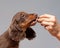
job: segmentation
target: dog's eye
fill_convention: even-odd
[[[22,18],[25,18],[25,15],[22,15]]]

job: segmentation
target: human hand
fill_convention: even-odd
[[[42,26],[44,26],[45,29],[49,31],[50,34],[56,37],[57,37],[58,40],[60,40],[60,24],[58,24],[55,16],[54,15],[44,14],[45,15],[41,15],[37,20]]]
[[[45,27],[48,31],[53,30],[53,26],[55,26],[57,22],[56,19],[56,17],[52,15],[46,14],[40,16],[39,17],[37,20],[40,24],[41,22],[41,25]]]

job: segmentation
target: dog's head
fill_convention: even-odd
[[[11,23],[17,24],[21,27],[24,28],[25,26],[25,28],[30,26],[34,20],[35,21],[36,21],[37,15],[38,14],[32,13],[34,14],[29,14],[25,12],[19,12],[13,17],[12,21],[14,21]]]
[[[25,12],[19,12],[13,17],[13,19],[12,19],[12,23],[11,23],[10,29],[11,31],[10,31],[10,35],[13,38],[13,40],[18,40],[22,38],[25,36],[26,38],[30,40],[32,39],[37,35],[35,35],[35,31],[32,28],[30,28],[30,26],[36,23],[37,14],[34,14],[34,13],[33,14],[29,14]],[[14,39],[14,38],[16,38]],[[23,36],[23,37],[22,36]]]

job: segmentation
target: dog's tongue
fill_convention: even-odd
[[[31,26],[35,25],[36,23],[36,21],[33,21],[31,24]]]

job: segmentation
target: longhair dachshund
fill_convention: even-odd
[[[28,38],[26,39],[31,40],[36,37],[36,33],[35,32],[31,27],[33,24],[34,23],[35,25],[36,22],[37,14],[33,14],[35,13],[31,14],[24,12],[18,12],[18,13],[14,15],[11,23],[8,29],[6,29],[8,30],[4,32],[0,37],[0,48],[19,48],[19,42],[25,38]]]

